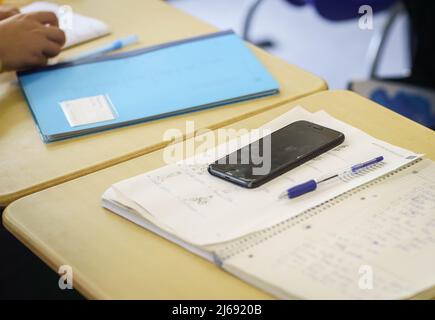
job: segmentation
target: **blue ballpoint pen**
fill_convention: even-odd
[[[289,189],[285,192],[278,198],[286,198],[292,199],[313,191],[316,190],[319,184],[330,180],[336,178],[349,175],[356,174],[362,170],[372,166],[383,161],[384,157],[380,156],[366,162],[361,163],[357,164],[346,170],[340,173],[330,175],[314,180],[310,180],[306,182],[295,186]]]
[[[138,35],[131,35],[131,36],[121,39],[119,39],[110,43],[84,53],[66,59],[61,61],[62,63],[66,62],[70,62],[81,59],[86,58],[93,57],[105,54],[122,48],[135,43],[139,41],[137,40],[139,39]]]

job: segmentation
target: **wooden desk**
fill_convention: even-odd
[[[186,120],[194,120],[197,129],[220,127],[278,105],[327,88],[324,81],[294,66],[288,64],[254,47],[256,54],[281,85],[281,93],[276,96],[222,107],[119,129],[51,144],[44,144],[41,140],[27,105],[16,82],[14,74],[0,74],[0,206],[5,205],[20,197],[147,153],[164,146],[163,137],[164,131],[170,128],[184,129]],[[135,46],[147,46],[216,31],[214,28],[176,9],[162,1],[154,0],[126,0],[122,1],[85,0],[59,1],[63,3],[69,3],[76,12],[102,19],[113,29],[113,35],[64,51],[63,56],[72,55],[115,39],[136,33],[140,35],[141,43]]]
[[[88,298],[200,299],[269,298],[266,294],[248,285],[210,263],[166,240],[102,208],[99,201],[102,193],[115,182],[163,166],[162,149],[86,176],[20,199],[9,206],[4,213],[4,224],[13,234],[55,270],[61,265],[68,264],[74,268],[74,286]],[[231,128],[239,129],[243,128],[252,129],[260,126],[297,105],[301,105],[311,111],[325,110],[334,116],[364,130],[374,136],[400,146],[424,153],[430,158],[435,159],[435,133],[355,94],[348,92],[339,91],[320,93],[268,111],[233,124]]]

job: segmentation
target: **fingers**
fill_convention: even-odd
[[[44,31],[48,39],[58,44],[58,45],[62,47],[65,43],[66,39],[65,34],[62,30],[56,27],[49,26],[48,25]]]
[[[44,27],[43,31],[44,35],[45,33],[46,39],[43,43],[42,52],[45,56],[49,58],[57,56],[60,53],[61,49],[65,42],[65,36],[64,32],[56,27],[51,26],[48,26]]]
[[[17,8],[10,8],[12,9],[8,10],[9,16],[11,16],[16,15],[20,13],[20,10]]]
[[[0,11],[0,18],[3,20],[16,15],[19,14],[19,10],[18,9],[14,9],[12,10],[4,11]]]
[[[56,43],[51,41],[47,41],[47,42],[42,50],[43,55],[47,58],[51,58],[56,56],[60,53],[61,49],[61,47],[60,45]]]
[[[48,58],[46,56],[40,55],[36,55],[32,61],[31,62],[33,65],[33,67],[39,66],[43,66],[47,65],[48,61]]]
[[[26,59],[26,60],[23,64],[19,69],[24,69],[40,67],[47,65],[48,59],[48,58],[41,54],[34,54]]]
[[[33,17],[33,18],[39,22],[44,25],[48,25],[58,27],[59,25],[58,19],[56,15],[52,12],[45,11],[41,11],[39,12],[35,12],[27,14]]]

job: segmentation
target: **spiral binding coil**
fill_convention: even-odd
[[[353,173],[347,173],[339,176],[339,179],[344,182],[348,182],[357,177],[359,177],[365,175],[378,169],[384,166],[385,166],[386,163],[385,162],[382,162],[375,164],[358,171],[359,172]]]
[[[394,175],[414,165],[423,159],[420,158],[398,169],[360,186],[352,189],[346,192],[307,210],[298,215],[283,221],[273,226],[253,233],[236,240],[232,241],[216,250],[215,253],[221,263],[230,258],[245,252],[274,237],[288,230],[293,227],[302,223],[321,213],[339,203],[370,187],[380,183],[388,179]],[[364,171],[366,173],[375,170],[376,165]],[[365,174],[361,172],[357,175]]]

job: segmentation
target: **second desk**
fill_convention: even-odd
[[[62,265],[70,265],[73,269],[74,287],[88,298],[137,299],[241,299],[268,298],[268,295],[248,285],[209,262],[166,240],[106,210],[101,207],[101,196],[113,183],[164,166],[163,149],[148,154],[20,199],[9,206],[4,213],[4,224],[13,234],[56,271]],[[298,100],[235,123],[227,127],[238,130],[257,128],[294,107],[300,105],[312,112],[323,109],[335,117],[390,143],[421,153],[426,153],[427,157],[435,160],[435,133],[356,94],[342,91],[334,92],[326,91]]]

